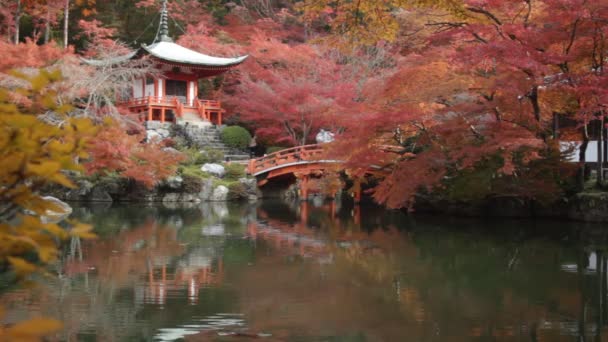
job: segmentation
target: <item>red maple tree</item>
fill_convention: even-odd
[[[552,136],[553,119],[556,113],[592,115],[597,118],[604,116],[605,92],[599,84],[604,80],[603,67],[604,25],[599,24],[606,14],[606,5],[581,1],[546,0],[518,2],[502,1],[463,1],[466,17],[461,13],[447,18],[444,22],[428,22],[439,29],[419,55],[411,55],[375,94],[377,105],[372,113],[362,114],[363,123],[352,123],[334,148],[335,157],[346,156],[348,166],[361,176],[371,168],[385,167],[383,177],[374,193],[375,199],[392,207],[411,206],[416,195],[439,190],[445,192],[465,178],[485,188],[479,193],[485,196],[515,195],[535,198],[560,192],[565,175],[560,161],[557,141]],[[544,173],[536,172],[540,163],[551,164],[549,168],[543,166]],[[386,143],[398,148],[385,149]]]
[[[88,150],[91,158],[84,164],[88,174],[102,174],[116,173],[123,177],[130,178],[143,184],[148,187],[152,187],[165,178],[175,174],[179,163],[185,157],[176,151],[163,149],[161,143],[155,141],[143,144],[144,134],[127,134],[122,126],[113,122],[105,125],[91,144]]]

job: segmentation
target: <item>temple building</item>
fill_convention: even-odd
[[[203,124],[207,123],[218,125],[222,125],[222,116],[225,111],[218,100],[198,98],[198,80],[200,79],[219,75],[244,62],[248,56],[243,56],[232,58],[214,57],[197,52],[176,44],[169,36],[167,7],[165,1],[162,8],[158,41],[150,45],[144,45],[139,49],[126,57],[130,59],[148,57],[159,71],[161,76],[133,80],[131,93],[118,105],[134,113],[139,113],[140,120],[145,121],[175,122],[181,120]]]

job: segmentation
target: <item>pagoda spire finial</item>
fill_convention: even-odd
[[[162,8],[161,12],[160,21],[160,41],[163,42],[170,42],[174,41],[169,37],[168,23],[168,19],[167,0],[163,0]]]

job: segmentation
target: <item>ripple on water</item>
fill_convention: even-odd
[[[235,329],[242,331],[246,330],[247,326],[242,313],[219,313],[218,314],[207,316],[199,319],[195,322],[190,323],[168,328],[160,328],[154,337],[154,341],[172,341],[183,338],[189,335],[193,335],[209,331],[220,331],[228,335],[235,333]]]

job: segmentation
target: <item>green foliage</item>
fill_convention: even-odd
[[[219,163],[223,161],[224,159],[224,153],[220,150],[210,148],[206,148],[200,151],[200,155],[197,161],[199,164],[212,163]]]
[[[182,164],[183,165],[201,165],[207,163],[216,163],[224,161],[224,155],[222,151],[216,149],[208,148],[201,150],[194,148],[189,148],[181,150],[186,157]]]
[[[481,201],[496,195],[507,194],[516,194],[520,197],[534,199],[542,203],[550,203],[565,193],[573,193],[576,185],[575,179],[576,165],[562,162],[559,149],[548,149],[541,152],[542,158],[525,163],[521,156],[514,157],[516,172],[512,175],[506,175],[499,172],[505,163],[504,159],[498,154],[486,158],[476,164],[474,168],[455,172],[444,183],[443,193],[451,200],[466,201]]]
[[[182,175],[183,180],[182,185],[182,191],[186,193],[197,193],[201,191],[203,181],[203,177],[196,176],[190,175]]]
[[[193,177],[201,179],[205,179],[211,177],[208,173],[201,171],[200,166],[193,164],[191,165],[183,165],[178,168],[179,173],[183,176],[186,177]]]
[[[277,152],[281,150],[286,149],[286,147],[278,146],[271,146],[266,149],[266,154],[269,154]]]
[[[229,189],[228,198],[230,200],[238,200],[247,198],[247,190],[244,184],[243,184],[239,182],[233,182],[228,185],[228,191]]]
[[[251,139],[250,133],[244,128],[240,126],[232,126],[224,128],[221,134],[221,138],[223,143],[230,147],[239,149],[243,149],[247,148]]]
[[[232,180],[237,180],[241,178],[245,177],[246,173],[245,172],[245,165],[235,163],[225,164],[225,169],[226,173],[224,177],[227,179]]]

